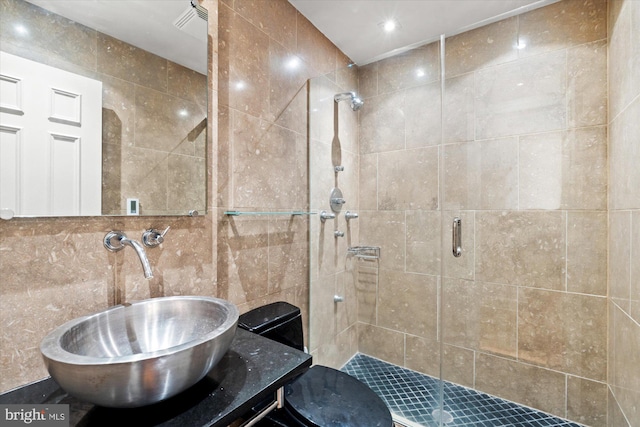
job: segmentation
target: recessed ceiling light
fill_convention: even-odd
[[[393,19],[389,19],[385,21],[378,24],[385,32],[390,33],[400,28],[400,25],[397,20]]]
[[[295,70],[299,68],[301,64],[301,60],[296,56],[294,56],[287,60],[287,61],[285,65],[286,68],[290,70]]]
[[[17,33],[21,35],[27,35],[29,32],[27,28],[23,25],[18,23],[14,25],[14,28]]]

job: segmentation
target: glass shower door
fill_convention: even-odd
[[[575,34],[605,16],[591,5],[572,16],[573,2],[560,2],[447,38],[444,50],[444,78],[440,159],[440,192],[442,243],[440,322],[444,407],[456,422],[479,420],[497,424],[518,422],[527,425],[532,419],[545,419],[549,425],[566,425],[552,415],[601,426],[606,416],[607,318],[607,216],[606,39],[577,42],[566,34]],[[455,257],[458,245],[454,238],[454,219],[459,218],[461,256]]]
[[[367,358],[365,366],[373,371],[371,384],[389,397],[387,401],[397,420],[404,425],[436,426],[439,422],[438,413],[434,413],[440,406],[439,302],[442,259],[441,214],[439,179],[442,125],[440,53],[439,42],[433,42],[359,68],[359,90],[365,104],[359,112],[359,245],[380,246],[380,259],[375,269],[368,269],[366,279],[358,282],[358,352]]]
[[[520,38],[520,29],[535,20],[541,26],[551,24],[531,11],[520,17],[513,17],[378,61],[311,80],[309,96],[310,207],[319,215],[311,219],[310,347],[316,362],[339,368],[354,355],[374,368],[373,377],[385,392],[395,393],[388,403],[399,419],[411,427],[478,423],[491,417],[497,423],[513,422],[514,414],[545,418],[554,424],[551,414],[574,419],[601,419],[606,398],[607,240],[606,182],[607,130],[601,114],[606,105],[606,90],[597,89],[606,81],[606,42],[596,40],[577,46],[574,39],[540,46]],[[381,255],[375,264],[362,265],[348,255],[351,246],[379,246]],[[335,186],[342,190],[345,203],[342,211],[322,222],[319,217],[323,210],[330,214],[330,193]],[[356,112],[345,102],[335,102],[335,95],[355,90],[365,103]],[[346,221],[345,210],[358,213],[358,218]],[[554,6],[549,6],[557,19],[564,19]],[[562,25],[582,25],[579,19]]]
[[[349,68],[309,80],[309,148],[310,210],[317,214],[311,217],[310,236],[310,303],[309,347],[316,363],[346,369],[382,395],[397,419],[407,426],[435,426],[432,412],[440,406],[438,319],[441,247],[439,192],[439,163],[441,123],[441,91],[438,43],[432,43],[368,66]],[[344,202],[339,212],[332,211],[330,201],[333,188],[342,190]],[[418,372],[430,375],[425,393],[416,388],[413,401],[402,397],[410,387],[425,387]],[[353,91],[365,101],[355,110],[344,93]]]

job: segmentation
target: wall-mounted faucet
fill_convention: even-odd
[[[132,247],[136,252],[140,260],[144,272],[144,276],[147,280],[153,278],[153,274],[150,263],[147,257],[144,247],[138,241],[130,239],[121,231],[111,231],[104,236],[103,243],[106,249],[110,251],[115,252],[122,250],[126,246]]]

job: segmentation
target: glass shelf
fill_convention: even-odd
[[[225,211],[224,214],[230,216],[253,215],[289,215],[293,216],[310,215],[315,215],[315,212],[294,211],[282,212],[267,212],[263,211],[259,212],[247,211]]]

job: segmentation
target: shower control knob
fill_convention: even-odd
[[[329,200],[331,209],[334,213],[338,213],[341,211],[342,207],[346,202],[346,201],[343,197],[342,191],[336,187],[331,190]]]
[[[334,167],[335,172],[339,172],[344,171],[344,166],[335,166],[335,169]]]
[[[333,213],[329,213],[323,210],[322,212],[321,210],[320,217],[321,221],[324,222],[328,219],[335,219],[335,214]]]
[[[336,231],[338,230],[334,231],[334,237],[338,238],[339,237],[344,237],[345,233],[341,231]]]
[[[352,219],[356,219],[358,218],[358,214],[356,212],[346,211],[345,214],[345,218],[348,222],[349,221]]]

